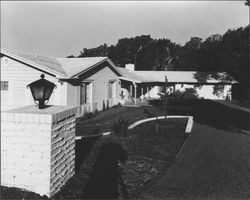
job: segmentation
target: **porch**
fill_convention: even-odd
[[[146,105],[148,104],[148,100],[155,99],[159,99],[160,95],[158,94],[165,92],[166,83],[164,82],[146,82],[124,78],[120,76],[121,85],[121,89],[120,98],[126,102],[126,105]],[[175,92],[176,89],[175,84],[168,84],[166,89],[170,92]]]

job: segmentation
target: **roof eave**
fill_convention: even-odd
[[[124,77],[119,77],[119,79],[131,82],[136,83],[142,83],[142,81],[140,80],[130,78]]]
[[[105,62],[105,61],[109,62],[112,67],[118,74],[122,75],[122,73],[117,68],[112,61],[108,58],[104,58],[104,59],[96,63],[90,67],[89,67],[86,69],[82,71],[77,73],[74,75],[73,75],[70,77],[68,78],[74,78],[83,74],[92,69]]]
[[[64,77],[65,79],[66,75],[64,74],[60,74],[62,73],[57,72],[54,70],[49,69],[46,67],[41,65],[28,60],[16,55],[17,54],[14,54],[3,49],[1,49],[1,54],[3,54],[14,59],[22,62],[28,65],[32,66],[37,69],[39,70],[39,69],[43,71],[47,72],[52,75],[53,75],[58,78],[62,78]]]

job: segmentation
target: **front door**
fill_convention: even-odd
[[[86,83],[82,83],[81,85],[80,92],[80,104],[85,104],[87,101],[87,87]]]
[[[92,103],[90,102],[92,102],[92,83],[88,82],[83,82],[85,83],[81,83],[80,94],[80,104]]]
[[[108,85],[108,98],[115,98],[116,94],[115,89],[116,91],[115,82],[114,81],[110,81]]]

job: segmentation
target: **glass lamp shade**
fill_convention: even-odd
[[[44,108],[44,102],[49,100],[50,97],[52,93],[54,88],[55,88],[55,84],[45,79],[44,80],[44,75],[42,74],[40,79],[29,84],[27,87],[29,87],[31,91],[34,101],[38,101],[39,103],[39,109]]]

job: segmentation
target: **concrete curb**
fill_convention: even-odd
[[[193,117],[191,116],[182,116],[175,115],[171,116],[167,116],[167,118],[188,118],[187,127],[186,125],[185,133],[191,133],[193,125]],[[156,120],[157,118],[160,119],[165,119],[165,116],[160,116],[158,117],[149,118],[141,120],[140,120],[132,124],[128,127],[128,130],[132,129],[141,124],[146,122]],[[106,132],[102,133],[90,135],[82,136],[77,136],[76,135],[75,140],[79,140],[85,138],[89,138],[103,136],[107,136],[111,134],[113,132]]]
[[[103,136],[107,136],[111,134],[111,132],[105,132],[103,133],[95,134],[91,135],[81,136],[75,136],[75,140],[80,140],[84,138],[84,139],[87,138],[98,137]]]
[[[191,116],[182,116],[174,115],[172,116],[167,116],[167,118],[188,118],[187,127],[186,125],[185,133],[190,133],[192,131],[193,121],[193,117]],[[158,117],[156,118],[156,117],[144,119],[142,120],[140,120],[134,123],[128,127],[129,130],[136,127],[137,126],[141,124],[146,122],[155,120],[158,118],[159,119],[163,119],[166,117],[164,116],[160,116]]]

